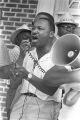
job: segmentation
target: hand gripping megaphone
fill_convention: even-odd
[[[80,39],[77,35],[73,34],[68,34],[64,35],[58,39],[56,41],[53,45],[52,48],[52,54],[51,52],[52,62],[56,65],[61,66],[65,66],[69,65],[74,69],[80,68]]]

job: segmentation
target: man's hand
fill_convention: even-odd
[[[23,67],[20,66],[16,67],[14,71],[17,78],[18,76],[21,77],[23,80],[23,78],[27,79],[29,72]]]

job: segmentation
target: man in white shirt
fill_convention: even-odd
[[[25,78],[22,82],[21,88],[20,93],[21,91],[21,95],[20,98],[16,101],[15,105],[14,103],[11,104],[14,104],[11,112],[10,119],[11,120],[27,120],[25,119],[32,120],[57,120],[57,117],[59,113],[60,105],[61,100],[62,90],[58,89],[58,87],[55,87],[55,91],[57,92],[53,95],[53,87],[49,87],[51,88],[47,90],[47,95],[45,92],[46,88],[39,85],[37,84],[39,88],[41,87],[42,91],[41,91],[38,89],[28,81],[25,80]],[[26,56],[24,60],[23,65],[26,69],[27,71],[31,73],[31,74],[28,75],[28,77],[32,77],[30,75],[32,74],[41,79],[43,79],[43,78],[45,74],[50,68],[54,66],[51,59],[51,48],[54,42],[55,42],[55,38],[54,34],[55,30],[54,20],[52,16],[50,14],[42,12],[38,14],[33,23],[32,32],[32,49],[26,53]],[[15,99],[16,98],[14,98],[13,103]],[[37,48],[34,48],[35,47]],[[50,94],[52,95],[49,95]]]
[[[22,120],[20,119],[24,120],[28,119],[29,120],[57,120],[58,117],[61,104],[62,90],[58,88],[61,84],[69,82],[75,82],[75,76],[77,72],[78,79],[77,77],[77,82],[80,82],[79,77],[79,75],[80,71],[76,72],[70,72],[70,74],[67,70],[62,72],[61,70],[57,72],[55,69],[55,66],[52,61],[51,56],[51,50],[52,46],[55,41],[54,31],[55,31],[54,23],[54,19],[49,14],[42,12],[37,15],[33,23],[32,34],[32,46],[33,46],[31,50],[27,52],[23,65],[26,69],[23,70],[23,68],[19,69],[17,68],[15,69],[19,71],[16,71],[17,75],[21,73],[23,78],[24,78],[20,87],[19,92],[20,90],[21,95],[19,99],[16,99],[16,95],[15,97],[12,104],[11,109],[12,109],[10,117],[10,120],[18,120],[16,119]],[[33,47],[37,46],[36,47],[36,48]],[[28,79],[27,77],[28,75]],[[69,79],[70,77],[70,81]],[[51,68],[53,69],[50,69]]]

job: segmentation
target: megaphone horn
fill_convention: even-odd
[[[51,53],[52,60],[55,65],[62,66],[70,65],[72,68],[77,69],[75,68],[80,68],[80,39],[77,35],[73,34],[67,34],[65,35],[64,35],[57,40],[56,41],[53,45],[52,48],[52,55]]]

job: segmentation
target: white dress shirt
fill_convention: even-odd
[[[45,101],[51,100],[55,100],[57,102],[61,102],[62,90],[63,89],[58,89],[53,96],[50,96],[44,93],[39,90],[34,86],[26,80],[23,80],[22,85],[21,93],[30,92],[36,94],[37,96],[38,97],[43,100],[47,100]],[[23,63],[23,65],[28,71],[32,73],[36,76],[42,79],[43,79],[43,78],[45,74],[45,73],[44,73],[40,70],[38,65],[37,64],[34,69],[34,60],[29,56],[29,53],[27,53]],[[35,48],[34,50],[30,51],[31,55],[36,59],[38,60],[38,63],[41,67],[41,68],[45,70],[45,72],[47,72],[50,68],[54,66],[54,65],[51,59],[51,52],[50,52],[46,54],[41,58],[40,57],[39,61],[37,55],[36,50]]]

